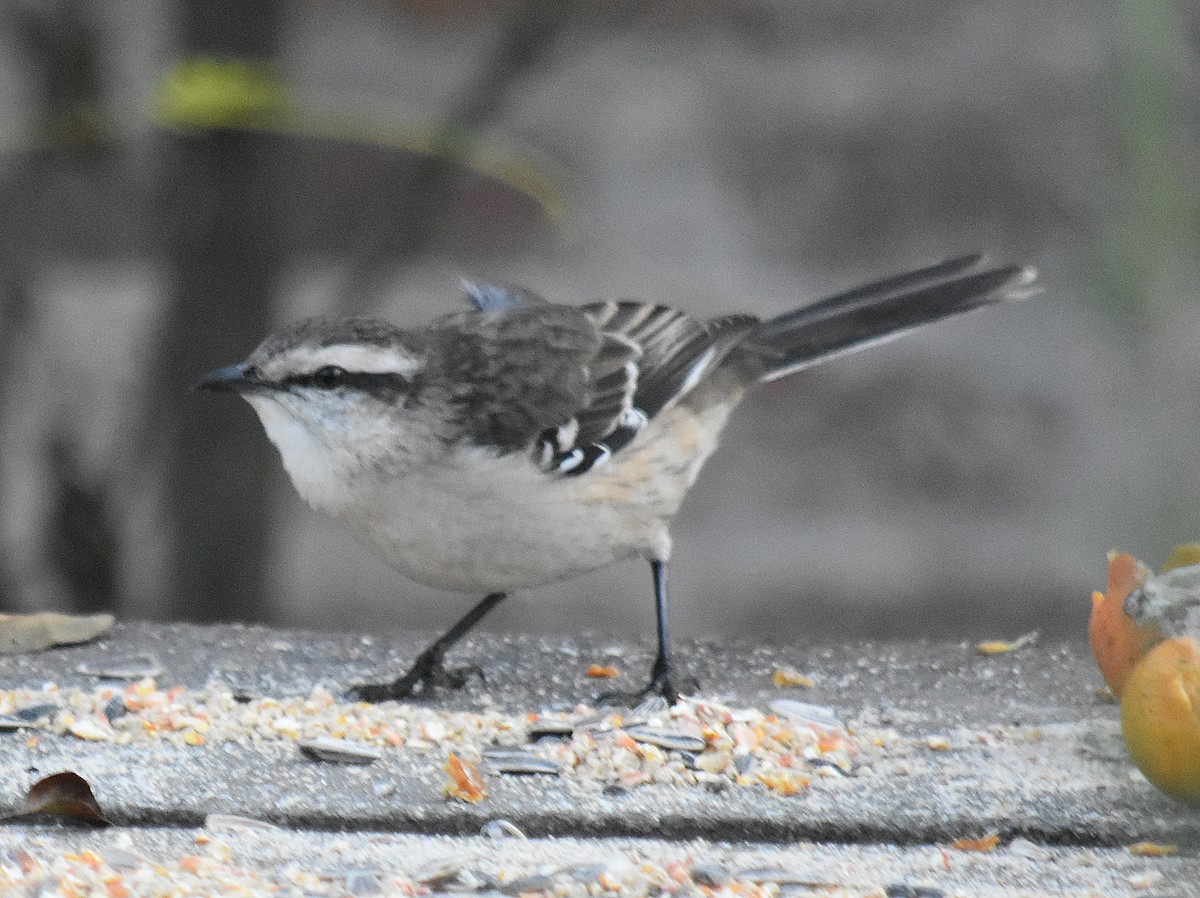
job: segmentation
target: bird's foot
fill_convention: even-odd
[[[681,692],[676,683],[674,668],[672,664],[659,656],[653,667],[650,681],[644,688],[630,691],[608,691],[597,696],[597,702],[604,704],[636,704],[652,695],[659,695],[672,706],[680,701]],[[693,693],[699,685],[693,678],[687,678],[684,684]]]
[[[486,681],[483,670],[475,665],[453,669],[445,667],[441,652],[427,651],[420,655],[410,669],[402,676],[389,683],[369,683],[352,685],[348,692],[353,700],[371,703],[412,698],[428,698],[439,688],[454,690],[462,689],[474,674],[482,682]]]

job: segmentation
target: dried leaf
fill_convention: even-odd
[[[458,757],[455,753],[451,752],[443,769],[449,778],[443,788],[443,796],[470,803],[477,803],[486,796],[486,790],[482,776],[477,768],[469,762]]]
[[[51,647],[85,642],[95,638],[113,625],[115,618],[109,614],[103,614],[80,616],[49,612],[14,615],[0,614],[0,654],[15,654],[43,650]]]
[[[585,675],[590,678],[609,679],[619,676],[619,670],[614,666],[609,665],[591,664],[586,670]]]
[[[74,772],[65,771],[45,777],[33,784],[25,794],[23,808],[4,819],[18,819],[40,815],[50,815],[74,822],[85,823],[99,827],[112,825],[104,816],[87,781]]]
[[[985,853],[994,850],[1000,843],[1000,836],[994,833],[980,838],[973,838],[965,837],[957,839],[953,842],[951,847],[960,851]]]

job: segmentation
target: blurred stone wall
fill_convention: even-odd
[[[505,279],[570,302],[613,296],[649,297],[705,314],[737,309],[768,316],[861,281],[976,249],[1039,267],[1043,293],[1027,303],[982,312],[772,385],[748,399],[676,523],[672,578],[678,632],[718,636],[978,634],[1029,629],[1079,633],[1108,548],[1128,547],[1156,562],[1175,543],[1200,536],[1186,450],[1194,444],[1200,331],[1193,314],[1196,246],[1172,240],[1139,198],[1161,163],[1138,155],[1137,128],[1165,123],[1174,147],[1200,132],[1183,87],[1196,76],[1196,14],[1177,9],[1183,30],[1151,50],[1127,8],[1089,1],[806,3],[763,0],[581,3],[533,67],[515,80],[479,144],[558,184],[565,211],[538,224],[479,198],[427,252],[387,271],[378,290],[344,296],[351,260],[333,251],[295,255],[281,289],[282,317],[352,308],[410,323],[455,306],[459,277]],[[30,384],[8,391],[16,425],[1,437],[11,461],[4,469],[4,543],[22,575],[21,602],[52,605],[56,592],[29,524],[44,512],[33,448],[47,408],[68,406],[74,376],[87,378],[107,400],[76,410],[90,472],[105,472],[121,460],[122,405],[145,377],[146,334],[169,275],[153,258],[79,259],[67,251],[39,256],[31,283],[40,327],[20,363]],[[403,131],[436,126],[470,86],[515,4],[310,1],[291,4],[281,64],[296,104],[315,115]],[[298,502],[278,472],[272,602],[280,622],[348,629],[447,626],[468,601],[408,583]],[[632,563],[513,598],[491,624],[512,629],[648,631],[651,626],[650,577],[643,563]],[[105,35],[119,48],[107,61],[116,119],[131,136],[130,177],[156,164],[151,141],[136,119],[169,51],[170,27],[133,28],[149,4],[119,0],[104,15]],[[127,613],[152,616],[160,581],[152,487],[117,478],[125,512]],[[20,73],[0,51],[0,91],[13,116],[24,106]],[[335,173],[356,191],[381,171],[353,158]],[[1140,106],[1128,83],[1149,69],[1167,88]],[[298,211],[317,185],[298,178],[293,186]],[[1155,278],[1139,263],[1145,243],[1156,245]],[[1193,166],[1179,189],[1198,195]],[[52,386],[31,374],[55,371]]]

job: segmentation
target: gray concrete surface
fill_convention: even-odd
[[[213,814],[256,818],[280,827],[226,833],[239,865],[266,874],[303,862],[340,870],[360,865],[397,874],[453,857],[466,866],[495,863],[532,875],[551,863],[585,865],[599,857],[682,858],[742,871],[770,867],[791,871],[797,881],[838,885],[848,894],[885,894],[890,885],[921,882],[952,895],[1195,895],[1200,878],[1200,813],[1161,796],[1132,769],[1120,742],[1115,705],[1096,696],[1100,678],[1081,642],[1042,641],[1012,654],[982,657],[971,643],[926,642],[789,645],[683,643],[680,651],[703,696],[736,708],[766,708],[780,697],[827,706],[844,722],[870,775],[816,776],[802,793],[784,797],[757,786],[720,789],[646,784],[630,790],[589,789],[557,777],[488,777],[488,797],[470,806],[442,797],[444,751],[385,750],[382,760],[364,768],[318,764],[301,757],[291,739],[248,737],[197,746],[118,744],[34,731],[0,735],[0,814],[17,810],[24,788],[45,774],[70,768],[89,780],[115,829],[97,833],[53,826],[0,826],[0,850],[29,845],[49,854],[115,844],[147,855],[177,853],[196,841]],[[337,695],[351,682],[398,672],[426,638],[426,634],[315,634],[236,626],[202,627],[123,623],[97,644],[0,658],[0,689],[94,689],[97,680],[79,670],[105,668],[149,652],[161,667],[158,686],[223,683],[244,697],[308,696],[318,683]],[[497,637],[485,634],[466,643],[453,660],[486,667],[487,683],[425,703],[427,708],[479,714],[516,714],[570,708],[598,690],[582,673],[591,662],[615,664],[623,671],[615,686],[645,675],[650,649],[599,638]],[[814,688],[782,690],[772,685],[771,673],[786,664],[813,676]],[[477,837],[482,826],[506,818],[530,839],[500,843]],[[999,834],[1001,846],[986,855],[946,850],[954,839]],[[1180,845],[1180,854],[1166,858],[1133,857],[1125,846],[1143,840]]]

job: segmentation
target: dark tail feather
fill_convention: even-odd
[[[1033,268],[1016,265],[980,270],[984,257],[973,254],[846,291],[763,323],[750,334],[743,346],[763,350],[763,380],[770,381],[807,368],[820,362],[894,338],[923,325],[1004,300],[1026,298],[1037,273]]]

